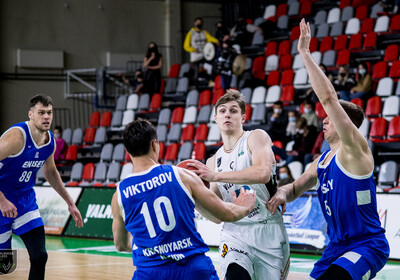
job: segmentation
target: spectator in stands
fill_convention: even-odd
[[[259,27],[252,24],[247,23],[246,19],[242,17],[238,19],[238,20],[234,26],[231,30],[230,34],[233,42],[235,43],[233,44],[237,44],[242,48],[251,45],[251,41],[253,36],[253,33],[256,31],[263,33],[263,30]]]
[[[235,57],[237,54],[236,50],[232,47],[232,42],[229,35],[225,35],[222,42],[221,46],[219,50],[219,58],[218,56],[216,65],[221,78],[221,82],[223,90],[227,90],[230,86],[232,75],[232,69],[233,61]]]
[[[219,42],[220,45],[222,45],[222,43],[226,35],[229,35],[229,31],[225,25],[224,25],[223,21],[218,21],[216,25],[217,29],[215,34],[215,38],[217,38]]]
[[[311,153],[307,153],[304,158],[304,165],[305,165],[313,161],[317,158],[327,150],[329,149],[329,145],[327,141],[324,139],[324,135],[322,130],[318,135],[316,139],[312,150]]]
[[[124,75],[121,76],[122,80],[126,85],[130,87],[130,91],[131,90],[135,93],[139,94],[140,96],[142,93],[146,93],[148,91],[148,87],[147,82],[144,78],[144,74],[142,70],[141,69],[137,69],[135,72],[135,75],[133,79],[129,78],[128,78]]]
[[[339,97],[341,92],[342,91],[349,91],[355,86],[355,82],[352,76],[350,75],[349,66],[345,65],[346,66],[340,66],[338,70],[338,74],[336,78],[333,82],[333,84],[338,95]]]
[[[184,50],[190,53],[190,60],[192,68],[194,71],[194,78],[197,78],[201,67],[204,62],[204,58],[203,51],[204,45],[208,42],[218,44],[218,39],[210,35],[209,32],[203,29],[203,20],[201,17],[197,17],[194,21],[194,25],[187,34],[184,41]]]
[[[304,157],[307,153],[311,153],[318,133],[316,127],[307,125],[307,120],[301,117],[296,120],[297,133],[294,140],[295,141],[293,146],[292,151],[287,151],[274,146],[272,148],[275,154],[279,156],[284,160],[280,164],[286,163],[287,164],[294,161],[301,161],[304,165]]]
[[[303,104],[304,104],[304,113],[300,116],[307,120],[307,124],[308,126],[312,125],[316,127],[317,129],[318,125],[318,118],[314,110],[314,103],[311,102],[306,100]]]
[[[56,126],[54,130],[54,134],[53,134],[56,141],[56,149],[54,153],[54,159],[57,164],[60,161],[65,159],[65,157],[67,150],[68,146],[64,139],[62,137],[62,131],[63,131],[61,126]]]
[[[362,62],[363,63],[359,63],[358,68],[358,79],[356,74],[356,85],[349,90],[351,91],[348,91],[344,90],[340,92],[340,98],[346,101],[349,101],[356,98],[362,98],[365,94],[371,90],[372,84],[372,80],[371,76],[368,72],[368,68],[366,64]]]
[[[286,165],[279,167],[279,174],[278,187],[291,183],[295,180],[294,179],[291,172],[290,168]]]
[[[293,110],[288,112],[288,123],[286,129],[287,142],[288,142],[294,139],[294,135],[295,136],[297,132],[296,127],[296,122],[298,115],[297,111],[295,110]]]
[[[143,62],[142,66],[146,74],[144,75],[146,83],[148,86],[148,93],[152,94],[160,92],[161,78],[161,70],[163,62],[161,53],[159,53],[157,44],[154,42],[150,42]]]
[[[386,10],[388,10],[388,13],[391,14],[397,14],[399,11],[400,0],[383,0],[378,3]]]
[[[270,136],[273,141],[278,141],[285,142],[286,134],[286,128],[288,123],[288,119],[287,115],[283,110],[283,103],[280,101],[278,101],[274,103],[272,112],[268,113],[266,120],[267,120],[267,125],[266,130],[267,132]]]

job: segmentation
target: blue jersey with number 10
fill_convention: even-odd
[[[385,232],[381,225],[377,211],[376,191],[376,187],[372,172],[364,176],[359,176],[349,173],[340,163],[336,153],[327,164],[321,164],[331,151],[327,150],[321,157],[318,163],[317,169],[318,181],[319,185],[317,191],[322,211],[328,224],[328,235],[331,241],[335,243],[357,240],[364,237],[377,235]]]
[[[0,191],[4,193],[7,198],[7,194],[16,195],[32,189],[35,183],[37,171],[41,168],[49,156],[51,156],[54,151],[55,143],[53,136],[49,130],[49,140],[46,144],[39,146],[35,143],[32,137],[29,126],[25,121],[12,126],[10,129],[15,128],[19,128],[23,135],[25,144],[21,151],[17,155],[12,155],[4,159],[0,163]]]
[[[183,184],[179,175],[177,167],[165,165],[155,165],[147,171],[135,174],[122,181],[118,187],[118,200],[123,213],[126,229],[133,235],[133,260],[135,266],[144,267],[159,266],[167,263],[182,262],[195,255],[202,254],[208,250],[208,246],[204,242],[196,229],[194,219],[194,212],[195,202],[191,195]]]

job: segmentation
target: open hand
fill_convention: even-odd
[[[202,179],[209,182],[215,182],[215,175],[216,173],[210,170],[206,165],[201,162],[197,160],[190,160],[190,161],[187,166],[191,166],[197,169],[198,170],[191,170],[194,172]]]
[[[80,212],[77,208],[75,204],[68,206],[68,208],[69,212],[74,220],[75,222],[75,226],[77,226],[79,228],[83,227],[83,222],[82,217]]]
[[[254,207],[256,198],[256,192],[253,190],[246,190],[242,187],[240,190],[240,194],[237,197],[235,191],[231,191],[231,194],[233,199],[233,203],[237,205],[241,206],[247,209],[247,213],[250,213]]]
[[[13,203],[6,199],[5,199],[0,202],[0,207],[1,213],[3,216],[4,217],[12,218],[16,218],[18,214],[16,206]]]
[[[275,194],[267,203],[267,208],[271,214],[274,214],[280,205],[282,205],[282,210],[281,214],[283,215],[286,211],[286,195],[282,192],[279,191],[279,187],[278,190]]]
[[[309,23],[306,24],[305,19],[303,18],[300,23],[300,36],[298,42],[298,49],[299,53],[309,51],[309,47],[311,38],[311,31]]]

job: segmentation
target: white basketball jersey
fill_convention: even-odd
[[[229,224],[234,224],[239,225],[259,223],[267,223],[268,220],[282,220],[281,213],[277,210],[273,216],[266,208],[266,202],[270,199],[271,195],[268,189],[269,188],[272,193],[276,188],[276,169],[274,164],[272,167],[270,183],[264,184],[256,184],[246,185],[226,183],[217,183],[220,192],[224,201],[232,202],[232,196],[231,191],[234,190],[238,195],[241,188],[256,190],[256,201],[255,206],[249,215],[234,223],[225,223],[223,228],[229,227]],[[251,153],[249,149],[247,140],[252,131],[245,131],[232,150],[226,152],[222,146],[216,153],[215,172],[221,172],[239,171],[250,167],[252,164]]]

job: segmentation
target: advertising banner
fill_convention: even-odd
[[[83,228],[76,228],[73,220],[71,219],[65,232],[65,235],[70,236],[74,236],[91,237],[112,239],[112,220],[111,199],[116,190],[108,188],[96,188],[88,187],[83,189],[82,196],[78,202],[77,206],[81,213],[84,225]]]
[[[286,211],[283,216],[289,239],[291,245],[291,249],[295,249],[317,251],[323,251],[329,242],[329,238],[327,234],[327,224],[322,213],[316,191],[311,191],[305,193],[294,201],[287,204],[286,207]]]
[[[377,193],[377,200],[378,212],[380,219],[382,227],[386,229],[386,237],[388,240],[390,248],[390,253],[389,258],[394,259],[400,259],[400,220],[398,216],[398,206],[400,203],[400,194],[387,194]]]
[[[55,190],[51,187],[34,187],[36,194],[37,203],[39,208],[40,214],[44,223],[45,233],[48,234],[61,235],[70,215],[68,209],[68,207],[66,203]],[[76,204],[76,202],[83,188],[73,188],[67,188],[68,192]]]

